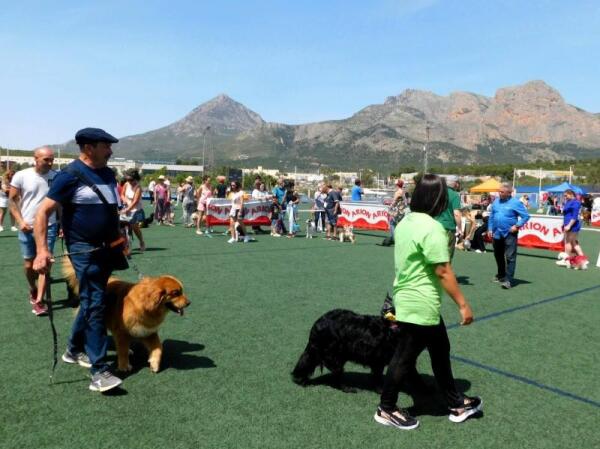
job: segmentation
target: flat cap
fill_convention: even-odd
[[[97,128],[85,128],[78,131],[75,136],[75,140],[77,144],[82,144],[100,142],[117,143],[118,139],[101,129]]]

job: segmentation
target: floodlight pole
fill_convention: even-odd
[[[538,205],[541,205],[541,201],[542,195],[541,196],[542,188],[542,179],[543,175],[542,172],[542,168],[540,168],[539,171],[539,181],[538,200]]]
[[[210,131],[211,127],[207,125],[203,132],[203,142],[202,157],[202,161],[203,175],[205,172],[205,164],[206,144],[206,133]]]
[[[572,184],[572,180],[573,172],[572,166],[569,166],[569,184]]]

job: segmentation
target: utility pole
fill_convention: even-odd
[[[423,148],[424,156],[424,174],[428,174],[428,148],[430,132],[430,127],[427,125],[425,129],[426,131],[426,140]]]
[[[203,134],[203,146],[202,159],[203,175],[205,171],[205,164],[206,144],[206,133],[210,130],[210,126],[207,126],[204,131]]]

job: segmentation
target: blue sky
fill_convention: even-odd
[[[46,143],[60,143],[71,139],[78,128],[97,125],[118,136],[143,132],[169,124],[219,93],[226,93],[270,121],[299,123],[348,117],[369,104],[380,103],[408,88],[429,90],[444,95],[459,89],[492,96],[496,89],[540,78],[559,90],[567,102],[592,112],[600,112],[600,1],[523,0],[519,1],[388,0],[376,1],[157,1],[0,1],[0,146],[27,149]]]

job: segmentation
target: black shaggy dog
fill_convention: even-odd
[[[300,357],[292,373],[293,380],[300,385],[309,385],[311,376],[317,366],[325,367],[333,373],[333,386],[350,393],[353,389],[343,384],[343,374],[345,362],[353,362],[370,367],[375,388],[380,389],[384,367],[391,361],[400,333],[397,323],[378,316],[361,315],[348,310],[336,309],[326,313],[317,320],[312,327],[306,348]]]

